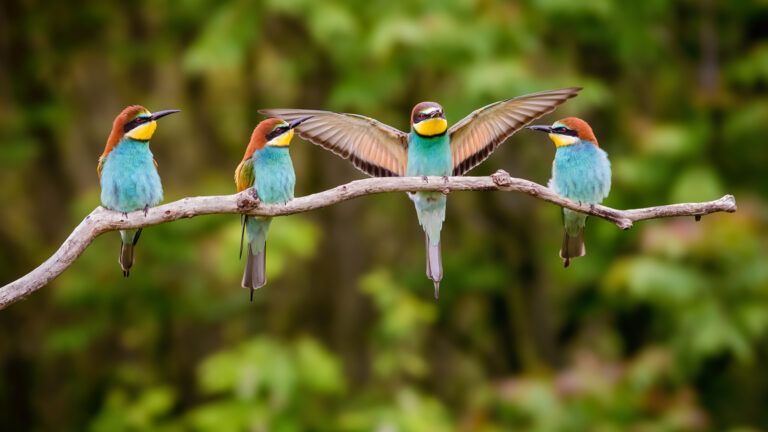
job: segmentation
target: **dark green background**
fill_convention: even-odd
[[[565,271],[557,254],[561,238],[559,209],[521,194],[485,192],[451,193],[443,235],[445,278],[438,303],[424,274],[423,240],[411,203],[402,193],[366,197],[311,213],[276,220],[269,235],[269,285],[251,303],[239,284],[243,263],[238,261],[239,219],[235,216],[205,216],[150,228],[143,234],[131,278],[123,279],[117,262],[118,234],[103,235],[53,284],[0,313],[0,424],[3,430],[420,431],[609,431],[768,430],[768,228],[766,127],[768,123],[768,3],[762,0],[616,1],[531,0],[516,2],[481,0],[419,1],[214,0],[50,2],[27,0],[0,3],[0,282],[12,281],[45,260],[100,199],[95,165],[116,114],[126,105],[140,103],[152,110],[180,108],[184,113],[162,120],[152,143],[169,202],[184,196],[233,193],[232,174],[262,107],[321,108],[365,114],[405,130],[411,106],[422,100],[441,101],[452,124],[480,105],[530,92],[573,85],[584,87],[583,93],[540,122],[576,114],[590,122],[613,163],[613,189],[605,204],[621,209],[713,198],[733,192],[740,206],[737,214],[644,222],[625,233],[603,220],[589,220],[586,255]],[[500,169],[545,184],[555,148],[543,135],[522,130],[472,173],[479,176]],[[296,195],[306,195],[361,177],[348,162],[297,139],[292,149],[298,180]]]

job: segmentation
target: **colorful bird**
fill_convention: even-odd
[[[507,138],[526,124],[551,111],[568,99],[575,96],[581,88],[566,88],[522,96],[494,103],[473,112],[449,129],[443,108],[435,102],[421,102],[413,108],[410,121],[411,131],[407,133],[364,116],[315,110],[291,109],[274,109],[260,110],[262,114],[290,121],[301,118],[310,117],[297,129],[301,137],[325,148],[350,161],[360,170],[371,176],[439,176],[462,175],[483,161]],[[440,233],[445,216],[446,196],[439,192],[418,192],[410,195],[416,207],[419,222],[425,232],[427,252],[427,276],[434,282],[435,298],[439,293],[439,285],[443,275],[440,246]]]
[[[552,126],[539,125],[529,126],[529,129],[546,132],[557,147],[552,169],[552,176],[547,186],[563,197],[582,203],[597,204],[609,195],[611,184],[611,168],[607,153],[600,148],[591,127],[582,119],[570,117],[555,122]],[[587,216],[588,215],[563,208],[563,217],[565,232],[560,254],[565,267],[569,267],[570,259],[586,255],[583,233]]]
[[[234,178],[238,193],[254,186],[261,202],[270,204],[287,202],[293,199],[296,178],[289,152],[289,146],[294,134],[294,128],[305,119],[297,119],[290,123],[274,118],[268,118],[259,123],[254,130],[242,160],[236,169]],[[266,285],[266,243],[267,233],[272,217],[243,216],[241,220],[243,228],[241,235],[240,256],[242,256],[243,234],[247,232],[248,242],[247,260],[241,286],[251,290],[251,301],[253,297],[253,290]]]
[[[152,113],[142,106],[135,105],[126,107],[115,119],[112,130],[107,140],[104,151],[98,161],[97,171],[100,181],[102,206],[108,209],[125,213],[142,209],[146,212],[149,207],[157,205],[163,199],[163,191],[155,160],[149,148],[149,142],[157,127],[156,120],[180,110],[166,110]],[[121,246],[119,261],[124,276],[127,277],[133,264],[133,250],[140,237],[142,229],[120,230]]]

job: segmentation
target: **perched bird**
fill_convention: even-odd
[[[254,186],[260,201],[271,204],[287,202],[294,198],[295,174],[289,152],[289,146],[294,134],[294,128],[305,119],[297,119],[290,123],[274,118],[268,118],[259,123],[254,129],[242,160],[236,169],[234,178],[238,193]],[[253,297],[253,290],[266,285],[266,244],[267,232],[272,218],[266,217],[243,216],[241,220],[243,227],[241,234],[240,254],[242,258],[243,234],[247,232],[248,242],[247,259],[241,286],[251,290],[251,301]]]
[[[364,116],[315,110],[291,109],[274,109],[260,110],[262,114],[290,121],[301,118],[311,117],[296,129],[301,137],[323,147],[352,162],[358,169],[372,176],[439,176],[462,175],[483,161],[507,138],[526,124],[549,112],[568,99],[575,96],[581,88],[566,88],[522,96],[494,103],[473,112],[449,129],[443,108],[435,102],[421,102],[413,108],[410,119],[411,129],[409,134]],[[440,233],[445,216],[446,196],[439,192],[419,192],[410,195],[415,205],[419,222],[426,234],[427,259],[427,276],[434,282],[435,298],[439,293],[439,284],[443,276],[440,246]]]
[[[116,117],[104,150],[98,161],[97,171],[101,187],[101,205],[108,209],[125,213],[142,209],[146,212],[149,207],[157,205],[163,199],[163,191],[155,160],[149,148],[149,142],[157,127],[156,120],[180,110],[165,110],[152,113],[142,106],[134,105],[126,108]],[[119,261],[124,276],[127,277],[133,264],[133,250],[140,237],[141,229],[120,230],[121,246]]]
[[[548,133],[556,147],[556,151],[552,169],[552,177],[547,185],[561,196],[581,203],[598,204],[608,196],[611,185],[611,168],[607,153],[598,146],[598,142],[590,126],[580,118],[570,117],[555,122],[552,126],[536,125],[527,128]],[[570,259],[586,255],[583,234],[587,215],[563,208],[563,217],[565,232],[560,254],[565,267],[569,267]]]

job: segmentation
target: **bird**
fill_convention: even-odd
[[[294,128],[305,119],[298,119],[289,123],[276,118],[267,118],[259,123],[254,129],[242,160],[236,168],[234,178],[237,191],[241,192],[249,188],[254,187],[260,201],[268,204],[285,203],[293,199],[296,177],[289,151],[289,147],[294,134]],[[253,290],[266,285],[266,244],[267,234],[272,218],[268,217],[248,216],[242,215],[241,222],[240,256],[242,259],[243,236],[247,234],[248,242],[246,263],[241,285],[249,290],[253,301]]]
[[[295,109],[263,109],[260,113],[288,121],[310,117],[296,129],[300,137],[351,161],[362,172],[375,177],[400,176],[461,176],[486,159],[503,142],[516,131],[537,118],[552,111],[568,99],[576,96],[580,88],[572,87],[530,94],[496,102],[476,110],[449,128],[443,107],[435,102],[422,102],[415,105],[410,116],[410,132],[406,133],[371,118],[360,115],[317,110]],[[443,276],[440,235],[445,216],[447,198],[442,192],[419,192],[409,194],[416,208],[419,223],[425,232],[427,277],[433,281],[435,299],[439,296],[440,282]]]
[[[108,209],[125,213],[143,209],[146,216],[149,208],[161,202],[163,198],[163,189],[157,169],[157,163],[149,147],[149,142],[157,127],[157,120],[166,116],[181,111],[175,109],[152,112],[140,105],[127,106],[114,120],[112,129],[107,139],[104,151],[98,160],[97,173],[100,181],[101,193],[100,197],[102,206]],[[121,246],[118,260],[124,277],[128,277],[134,260],[134,250],[142,231],[141,229],[120,230]]]
[[[181,110],[164,110],[153,113],[139,104],[126,107],[114,120],[112,129],[107,139],[104,151],[98,160],[97,171],[101,188],[101,203],[104,208],[125,213],[143,209],[146,215],[148,209],[162,201],[163,195],[162,185],[157,169],[157,163],[149,148],[149,142],[157,127],[156,120]],[[134,261],[134,248],[141,234],[141,229],[120,230],[121,242],[120,252],[118,259],[124,277],[128,277]]]
[[[608,195],[611,187],[611,166],[607,153],[601,149],[590,125],[584,120],[574,117],[569,117],[557,121],[550,126],[542,125],[527,126],[530,129],[548,133],[549,139],[557,146],[552,167],[552,176],[547,186],[561,196],[571,200],[592,205],[601,203]],[[584,231],[587,214],[563,208],[564,236],[560,254],[564,267],[568,267],[571,259],[584,256],[586,252],[584,241]]]

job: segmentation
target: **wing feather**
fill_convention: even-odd
[[[535,93],[497,102],[486,106],[473,112],[449,129],[454,170],[453,175],[462,175],[483,161],[502,143],[510,136],[518,130],[535,119],[552,111],[558,106],[567,100],[577,95],[581,88],[574,87]]]
[[[106,158],[103,155],[99,157],[97,167],[97,171],[98,177],[100,180],[101,176],[101,172]]]
[[[289,122],[301,118],[310,117],[296,128],[300,137],[333,152],[343,158],[348,159],[360,170],[371,176],[401,176],[405,174],[407,159],[407,134],[399,130],[367,117],[354,114],[347,114],[316,110],[290,109],[265,109],[258,112],[267,116],[280,118]]]
[[[237,192],[241,192],[253,186],[255,182],[255,178],[253,170],[253,160],[250,158],[242,161],[241,162],[236,169],[234,178],[237,189]]]

